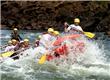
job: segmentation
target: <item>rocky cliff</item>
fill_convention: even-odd
[[[38,30],[45,30],[49,27],[54,27],[54,28],[59,30],[63,30],[63,24],[66,20],[69,24],[73,23],[73,19],[77,17],[80,18],[81,22],[81,24],[80,24],[85,31],[103,31],[107,32],[110,31],[110,3],[108,0],[107,2],[101,1],[95,2],[97,1],[2,1],[1,4],[1,21],[2,29],[10,29],[14,27],[15,26],[19,28],[20,29],[24,29],[33,30],[31,29]]]

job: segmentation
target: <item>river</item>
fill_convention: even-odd
[[[9,60],[3,63],[0,63],[1,71],[0,69],[1,80],[110,80],[110,38],[108,38],[106,34],[105,36],[103,32],[99,33],[96,33],[97,37],[98,37],[97,40],[89,42],[88,45],[87,49],[84,56],[82,57],[86,60],[82,63],[71,64],[71,62],[65,62],[62,64],[57,66],[54,62],[48,62],[42,65],[37,64],[33,59],[29,58],[22,59],[17,61]],[[20,31],[20,34],[22,38],[29,38],[32,43],[40,32],[34,31],[30,31],[26,30],[28,31]],[[9,30],[1,30],[1,34],[0,38],[1,40],[1,45],[5,45],[8,40],[10,39],[10,35],[8,35],[12,32]],[[31,53],[32,49],[28,50],[28,53]],[[90,62],[91,63],[86,64],[84,62]],[[79,58],[79,63],[81,59],[82,61],[82,58]]]

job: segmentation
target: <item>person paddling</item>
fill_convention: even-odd
[[[30,39],[24,39],[23,45],[22,48],[25,48],[23,49],[30,47],[29,40]]]
[[[11,39],[14,39],[18,41],[21,41],[22,39],[18,33],[18,29],[16,28],[14,28],[12,33],[11,34]]]
[[[67,31],[71,33],[71,32],[74,33],[83,33],[83,29],[82,29],[80,25],[79,27],[80,19],[79,18],[75,18],[74,20],[74,24],[71,24],[67,29]]]
[[[55,38],[54,35],[54,29],[52,28],[48,28],[48,30],[46,34],[43,34],[39,42],[39,46],[42,47],[42,52],[44,55],[42,56],[46,56],[45,55],[48,57],[47,60],[49,58],[50,60],[51,55],[50,54],[52,46],[52,43]],[[42,57],[41,58],[42,60]]]
[[[80,22],[80,19],[79,18],[75,18],[74,20],[74,24],[69,25],[68,29],[67,27],[66,30],[67,32],[75,34],[82,34],[89,38],[91,38],[91,39],[95,37],[95,34],[90,32],[88,32],[82,31],[84,30],[80,27],[82,26],[79,26]],[[65,25],[68,26],[68,24]]]
[[[49,32],[47,34],[43,34],[39,42],[39,45],[45,47],[47,50],[53,38],[53,34],[54,30],[53,28],[49,28],[47,32]]]
[[[10,40],[8,41],[8,45],[5,49],[5,52],[10,51],[14,51],[14,47],[16,47],[12,44],[12,40]]]
[[[14,60],[19,59],[20,56],[18,54],[22,51],[28,49],[30,47],[29,42],[29,40],[28,39],[24,39],[22,42],[18,42],[15,47],[14,50],[15,51],[17,51],[15,53],[10,56],[10,58],[11,56]],[[20,50],[20,51],[19,52],[19,50]]]
[[[53,57],[57,57],[60,56],[52,51],[54,51],[54,48],[57,47],[53,45],[54,41],[58,39],[59,37],[59,33],[60,35],[59,31],[53,31],[53,33],[54,37],[52,42],[51,45],[52,43],[51,50],[50,52],[52,52],[48,54],[47,53],[46,57],[49,62],[51,60],[55,58]],[[53,54],[51,53],[53,52]]]

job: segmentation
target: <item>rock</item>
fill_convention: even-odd
[[[107,32],[108,37],[110,37],[110,31]]]
[[[6,27],[8,28],[3,28],[1,29],[13,28],[9,26],[17,25],[19,29],[26,29],[31,30],[29,29],[43,30],[47,30],[47,28],[52,27],[56,28],[55,29],[63,31],[63,22],[67,21],[69,24],[73,23],[73,19],[77,17],[80,18],[81,22],[81,24],[82,28],[86,31],[93,31],[91,32],[98,31],[102,31],[107,32],[110,28],[110,6],[110,2],[102,1],[97,2],[93,1],[94,2],[90,1],[85,2],[81,1],[76,2],[68,1],[2,1],[1,4],[1,24],[7,26],[0,26],[2,27]]]

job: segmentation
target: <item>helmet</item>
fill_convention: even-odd
[[[16,31],[19,29],[15,28],[12,30]]]
[[[42,36],[40,35],[38,37],[40,40]]]
[[[24,39],[24,42],[29,42],[29,39]]]
[[[16,42],[18,40],[12,39],[12,42]]]
[[[48,32],[54,32],[54,29],[52,28],[48,28]]]
[[[61,34],[57,31],[54,31],[55,36],[56,35],[57,35]]]
[[[11,44],[13,42],[10,40],[9,39],[8,44]]]
[[[79,18],[75,18],[74,21],[76,23],[80,23],[80,19]]]

